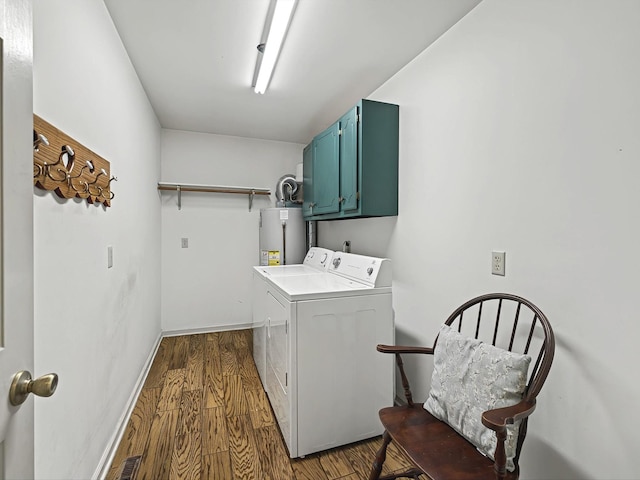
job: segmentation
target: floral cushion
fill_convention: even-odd
[[[480,452],[493,459],[497,440],[494,432],[482,424],[481,417],[484,411],[513,405],[519,402],[526,386],[527,374],[531,360],[531,356],[518,354],[501,349],[475,339],[463,336],[446,325],[442,325],[434,353],[434,368],[429,396],[423,407],[437,418],[447,423],[478,448]],[[516,469],[513,460],[516,450],[519,421],[515,424],[507,427],[507,439],[505,443],[508,471]]]

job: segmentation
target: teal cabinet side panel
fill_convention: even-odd
[[[305,147],[303,151],[303,204],[302,208],[303,217],[308,217],[313,214],[311,206],[314,200],[313,195],[313,143],[311,143]]]
[[[340,188],[340,195],[342,202],[342,211],[349,211],[358,209],[358,138],[357,119],[358,108],[354,107],[339,120],[340,126]]]
[[[360,104],[360,128],[359,147],[361,159],[361,177],[360,182],[361,214],[366,216],[371,215],[382,216],[398,214],[398,175],[399,153],[399,109],[398,105],[362,100]]]
[[[338,121],[313,139],[313,214],[315,215],[338,212],[340,207],[338,199],[339,195],[339,125]]]

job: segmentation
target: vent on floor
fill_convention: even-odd
[[[122,471],[117,480],[134,480],[141,460],[141,456],[128,457],[123,463]]]

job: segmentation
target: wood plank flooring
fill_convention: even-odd
[[[380,444],[380,437],[307,456],[303,459],[290,459],[253,361],[251,329],[234,331],[163,338],[109,471],[108,480],[119,480],[126,457],[143,456],[134,480],[188,479],[245,480],[355,480],[366,479],[376,451]],[[383,474],[403,469],[411,465],[393,445],[389,447]]]

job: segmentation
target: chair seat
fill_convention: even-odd
[[[447,424],[436,418],[424,409],[422,404],[415,403],[412,408],[406,406],[390,407],[380,410],[379,414],[381,422],[393,440],[396,446],[403,450],[410,459],[433,480],[496,480],[493,461],[482,454],[474,446]],[[517,478],[517,472],[507,472],[505,480],[512,480]]]

